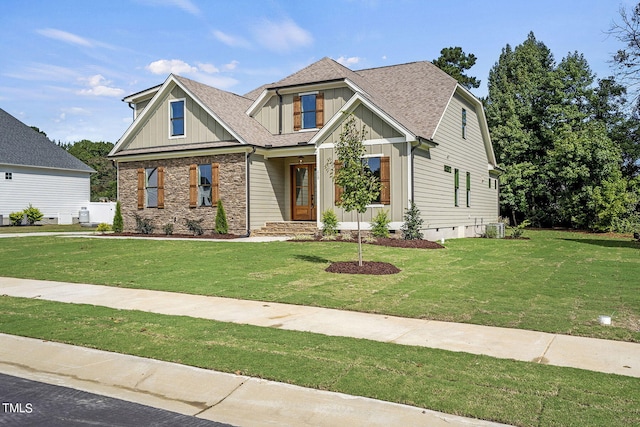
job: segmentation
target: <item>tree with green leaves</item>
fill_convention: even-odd
[[[364,126],[358,131],[354,116],[350,114],[345,123],[339,139],[335,146],[335,152],[339,166],[332,169],[335,184],[342,189],[340,200],[335,203],[347,212],[356,211],[358,239],[358,262],[360,267],[362,264],[361,214],[367,211],[367,207],[379,196],[381,189],[381,182],[374,175],[362,158],[365,154],[365,148],[363,142],[366,136],[366,130]],[[329,169],[334,165],[328,165]]]
[[[612,102],[621,91],[610,81],[594,84],[595,78],[583,56],[577,52],[570,53],[556,65],[550,50],[531,33],[525,42],[514,49],[507,45],[489,75],[489,95],[485,101],[488,121],[497,156],[504,173],[501,179],[501,203],[503,214],[510,216],[514,224],[527,219],[537,226],[565,226],[603,230],[610,230],[616,222],[612,217],[613,213],[619,217],[631,215],[635,200],[620,169],[622,161],[621,149],[613,137],[613,131],[624,122],[616,113],[616,107]],[[625,190],[616,195],[612,188]]]
[[[432,61],[433,64],[457,80],[461,85],[467,89],[478,88],[481,82],[476,78],[465,74],[465,72],[474,66],[477,58],[474,54],[465,54],[461,47],[449,47],[441,49],[440,57]]]
[[[69,144],[60,144],[61,147],[86,164],[96,170],[96,173],[91,174],[90,180],[91,190],[91,201],[99,201],[102,197],[111,200],[115,200],[117,196],[117,187],[116,168],[107,157],[114,144],[107,142],[95,142],[88,140],[83,140]]]

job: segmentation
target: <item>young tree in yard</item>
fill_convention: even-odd
[[[338,142],[335,146],[337,162],[333,170],[335,185],[341,188],[341,195],[336,204],[348,212],[356,211],[358,238],[358,264],[362,267],[361,215],[378,196],[381,190],[381,183],[372,173],[367,164],[363,159],[365,152],[363,141],[366,135],[364,126],[361,131],[357,129],[356,122],[354,116],[349,116],[345,123]],[[334,165],[326,165],[330,167]]]

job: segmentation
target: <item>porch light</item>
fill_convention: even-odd
[[[302,156],[298,156],[299,165],[300,164],[302,164],[304,160],[304,157]]]

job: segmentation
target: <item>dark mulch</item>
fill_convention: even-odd
[[[122,233],[114,233],[104,234],[104,236],[120,236],[129,237],[172,238],[178,238],[201,239],[234,239],[242,237],[238,235],[232,234],[219,234],[215,233],[199,235],[187,234],[172,234],[168,235],[163,233],[163,234],[154,233],[152,234],[146,234],[138,233],[124,232]]]
[[[398,238],[376,238],[375,240],[369,239],[361,241],[366,244],[370,244],[382,246],[404,248],[429,249],[443,249],[444,247],[438,243],[426,240],[406,240]],[[329,242],[336,242],[357,243],[357,240],[341,238],[343,236],[338,236],[333,240],[324,240],[318,236],[311,239],[293,239],[288,241],[295,242],[312,242],[316,241]]]
[[[362,267],[359,266],[357,261],[351,262],[333,262],[325,271],[333,273],[358,274],[381,275],[395,274],[400,272],[401,270],[389,263],[382,262],[364,261]]]

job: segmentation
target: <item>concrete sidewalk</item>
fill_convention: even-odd
[[[241,300],[157,291],[121,288],[116,287],[0,277],[0,294],[18,297],[35,298],[61,302],[89,304],[121,309],[144,311],[163,314],[188,316],[220,321],[318,333],[327,335],[351,337],[407,345],[419,346],[486,355],[494,357],[576,368],[635,377],[640,377],[640,344],[513,329],[389,316],[268,302]]]
[[[429,426],[494,426],[498,424],[359,397],[316,390],[164,362],[32,339],[0,334],[0,372],[39,381],[66,386],[235,425],[386,426],[424,425]],[[79,303],[173,315],[181,315],[230,322],[351,337],[479,354],[640,377],[640,344],[575,337],[529,331],[395,317],[302,306],[103,286],[0,277],[0,295],[41,299],[71,303]]]

